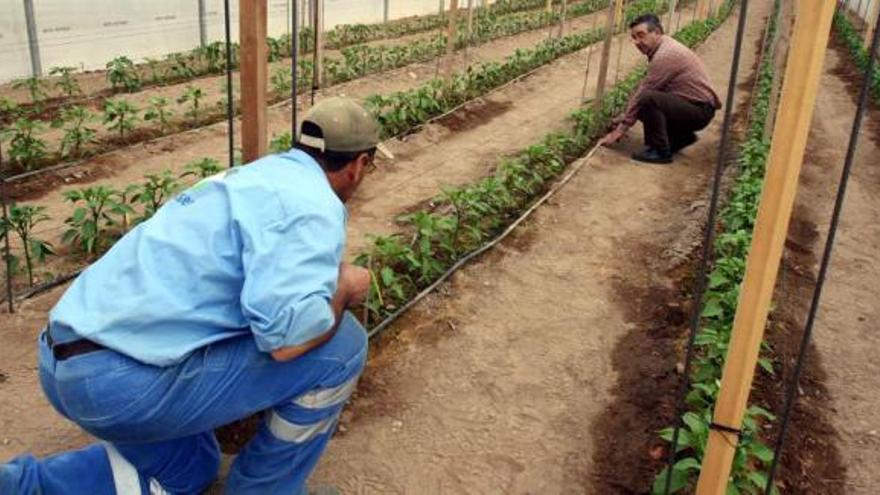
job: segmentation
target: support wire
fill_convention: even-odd
[[[232,77],[233,66],[231,32],[231,25],[230,0],[224,0],[225,41],[226,45],[226,74],[227,96],[228,141],[228,165],[230,169],[235,166],[234,145],[235,140],[234,133],[234,122],[235,116],[233,90],[233,75]]]
[[[14,312],[13,290],[12,281],[13,274],[12,271],[12,263],[10,243],[11,228],[8,222],[8,214],[6,192],[7,182],[5,178],[0,178],[0,204],[2,204],[2,227],[5,229],[4,236],[3,258],[6,264],[6,285],[8,308],[10,314]],[[3,163],[2,146],[0,146],[0,171],[2,171]]]

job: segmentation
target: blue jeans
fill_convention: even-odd
[[[347,313],[336,334],[329,342],[290,362],[277,362],[268,354],[258,351],[251,336],[230,339],[200,349],[177,365],[165,368],[146,365],[111,350],[101,350],[56,362],[42,334],[40,338],[40,379],[48,399],[59,412],[104,442],[40,460],[26,454],[0,466],[0,494],[115,494],[162,493],[199,494],[216,478],[221,454],[212,430],[218,427],[267,409],[266,420],[235,461],[226,482],[227,494],[304,494],[306,479],[314,469],[335,428],[341,410],[354,389],[367,357],[367,337],[361,325]],[[52,328],[53,339],[60,343],[75,339],[74,333]]]

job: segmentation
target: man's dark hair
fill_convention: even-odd
[[[376,153],[376,148],[354,152],[341,152],[329,150],[322,151],[319,149],[296,142],[293,147],[306,153],[310,156],[327,172],[336,172],[343,169],[347,164],[357,159],[360,154],[367,153],[371,159]],[[302,124],[301,132],[309,136],[319,138],[323,138],[323,133],[319,126],[307,121]]]
[[[660,20],[657,15],[652,13],[647,13],[649,14],[644,14],[637,17],[629,24],[629,28],[631,29],[641,24],[646,24],[650,32],[658,32],[662,34],[664,33]]]

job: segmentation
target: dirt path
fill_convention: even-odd
[[[783,460],[784,469],[800,468],[813,485],[792,487],[791,493],[825,493],[872,494],[880,481],[877,466],[880,462],[880,421],[876,413],[879,406],[880,367],[875,355],[880,341],[875,324],[880,317],[877,295],[880,291],[880,268],[875,261],[880,251],[880,173],[875,166],[880,149],[880,112],[875,105],[864,122],[828,276],[814,330],[814,344],[808,357],[808,364]],[[830,219],[856,106],[855,99],[862,76],[854,70],[846,52],[832,49],[828,52],[796,205],[796,210],[786,249],[789,292],[799,293],[801,302],[789,330],[795,339],[800,339]],[[819,452],[827,452],[831,442],[836,442],[845,471],[828,472],[821,467],[828,462],[823,455],[804,458],[800,452],[804,446],[817,445]],[[818,409],[832,428],[814,428]],[[795,347],[791,346],[786,358],[793,360]]]
[[[601,152],[559,195],[498,251],[455,276],[441,293],[429,298],[393,329],[398,336],[387,339],[371,362],[353,407],[346,413],[345,430],[334,440],[316,480],[340,484],[346,493],[584,493],[627,493],[644,491],[651,478],[630,470],[633,479],[614,479],[615,473],[598,471],[594,459],[617,449],[622,439],[593,437],[591,427],[610,401],[619,366],[638,367],[653,359],[648,349],[646,355],[611,355],[616,343],[631,328],[630,301],[620,296],[620,286],[651,286],[652,268],[689,249],[694,237],[685,234],[700,216],[721,122],[720,116],[703,135],[700,142],[671,167],[637,166],[624,154],[640,145],[635,135],[625,150]],[[699,51],[715,77],[727,72],[736,27],[735,15]],[[770,1],[753,3],[747,38],[750,47],[761,36]],[[741,81],[748,80],[755,54],[745,51]],[[647,376],[644,391],[650,395],[652,377]],[[597,482],[603,489],[588,489]]]

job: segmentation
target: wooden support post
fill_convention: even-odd
[[[561,13],[559,28],[559,38],[563,37],[565,34],[565,26],[567,11],[567,0],[562,0]]]
[[[695,20],[703,20],[707,18],[709,11],[709,0],[698,0],[695,9]]]
[[[713,417],[713,423],[736,430],[740,429],[753,379],[794,201],[828,41],[835,3],[831,1],[796,0],[796,20],[785,72],[778,116],[776,120],[761,199],[730,343],[723,371],[721,386]],[[732,462],[739,439],[735,433],[711,429],[697,489],[697,495],[723,495],[726,491]]]
[[[240,0],[240,32],[241,54],[240,91],[241,97],[243,162],[249,163],[263,156],[267,150],[267,105],[268,57],[266,40],[267,36],[267,0]]]
[[[455,48],[455,43],[457,35],[457,24],[458,0],[450,0],[450,9],[448,18],[447,37],[446,53],[444,65],[444,77],[450,77],[452,73],[453,56]]]
[[[615,13],[616,9],[615,0],[609,0],[609,3],[606,26],[606,35],[602,49],[602,56],[601,58],[594,103],[595,108],[601,108],[607,77],[616,22],[615,19]]]
[[[665,33],[670,35],[674,34],[674,24],[676,13],[677,4],[677,0],[669,0],[669,4],[668,7],[669,13],[667,22],[664,28]]]
[[[880,15],[880,0],[872,0],[868,12],[866,20],[868,26],[865,33],[864,42],[865,49],[870,49],[871,42],[875,31],[877,27],[877,23],[878,15]]]
[[[615,0],[615,11],[614,15],[615,23],[615,29],[621,29],[624,19],[624,0]]]
[[[323,88],[325,76],[324,73],[324,61],[323,53],[324,49],[323,45],[324,35],[324,0],[315,0],[315,30],[316,38],[315,47],[316,52],[315,59],[315,82],[317,88]]]

